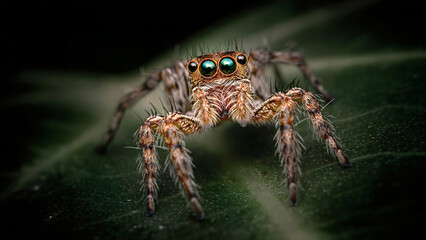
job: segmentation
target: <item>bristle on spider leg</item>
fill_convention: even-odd
[[[164,111],[164,115],[167,115],[169,112],[167,108],[165,106],[162,100],[161,99],[160,97],[159,99],[161,104]]]
[[[143,121],[144,122],[141,116],[133,109],[132,108],[132,112],[137,115],[137,116],[139,119],[142,125]]]

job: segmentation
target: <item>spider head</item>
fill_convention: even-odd
[[[222,52],[207,54],[197,57],[193,59],[188,62],[187,67],[191,81],[193,86],[197,86],[210,83],[216,80],[223,79],[238,80],[243,79],[247,79],[249,76],[248,61],[248,57],[243,53],[236,51],[228,51],[226,52]]]

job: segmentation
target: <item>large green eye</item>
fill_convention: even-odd
[[[228,57],[225,57],[220,61],[219,66],[220,70],[225,74],[229,74],[233,73],[236,69],[236,64],[234,60],[232,58]]]
[[[212,76],[216,73],[217,69],[215,62],[211,60],[206,60],[202,62],[200,66],[200,72],[203,76],[207,77],[211,77]]]

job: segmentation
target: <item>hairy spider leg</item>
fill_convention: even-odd
[[[331,125],[324,119],[320,110],[320,106],[318,102],[315,98],[313,94],[309,92],[299,88],[293,88],[286,92],[286,95],[291,97],[295,102],[304,104],[304,106],[313,125],[315,134],[320,138],[324,140],[331,151],[330,152],[337,157],[343,168],[348,168],[352,166],[348,159],[343,153],[333,133],[330,129]]]
[[[323,95],[326,100],[329,101],[333,99],[333,97],[324,87],[319,80],[312,71],[307,65],[305,59],[300,52],[284,51],[252,51],[250,57],[255,61],[260,62],[255,66],[260,70],[261,68],[261,73],[263,76],[263,71],[264,65],[269,63],[275,66],[274,70],[277,72],[277,76],[282,78],[282,77],[277,68],[276,68],[276,64],[281,63],[290,64],[294,64],[299,67],[304,75],[312,85],[315,90],[319,93]]]
[[[156,181],[156,177],[160,168],[157,154],[155,146],[155,140],[151,126],[157,124],[161,119],[154,117],[145,122],[139,129],[139,143],[142,149],[143,149],[142,154],[138,159],[138,171],[144,176],[142,181],[146,182],[142,185],[146,191],[146,199],[147,205],[146,216],[152,216],[155,211],[155,200],[157,196],[157,192],[158,188]]]
[[[168,113],[165,117],[155,116],[148,118],[141,128],[143,131],[147,131],[147,128],[162,135],[165,143],[169,149],[169,157],[171,161],[170,171],[175,180],[180,183],[180,188],[183,189],[184,193],[195,211],[198,219],[204,219],[204,212],[200,202],[200,197],[197,190],[197,186],[193,179],[192,161],[185,147],[185,143],[182,139],[184,135],[196,133],[202,130],[202,126],[196,118],[178,113]],[[146,137],[150,140],[150,135],[140,134],[140,141],[143,153],[143,157],[150,157],[150,149],[141,144],[149,143],[149,140],[143,139]],[[149,198],[147,200],[147,213],[154,214],[150,211],[154,209],[149,207],[151,203]],[[145,169],[150,168],[149,161],[147,166],[145,166]],[[148,178],[145,184],[149,187]],[[143,159],[144,164],[148,163]],[[147,190],[148,198],[150,193]]]
[[[188,74],[184,62],[178,61],[171,68],[167,68],[152,75],[142,84],[132,91],[123,96],[118,105],[108,129],[101,141],[95,149],[96,152],[102,154],[106,152],[108,146],[112,141],[123,117],[126,109],[132,105],[157,86],[161,81],[165,82],[168,95],[175,103],[179,111],[186,111],[189,105],[188,100],[188,89],[187,82]]]
[[[277,151],[282,165],[284,165],[284,173],[286,177],[286,181],[290,191],[290,200],[294,205],[296,202],[296,169],[298,168],[297,163],[298,153],[300,156],[300,151],[297,151],[297,147],[295,141],[293,124],[295,112],[295,103],[291,98],[280,92],[273,95],[269,98],[255,110],[253,117],[253,122],[258,123],[265,123],[274,120],[279,126],[279,128],[275,138],[277,142]]]
[[[296,171],[297,163],[296,159],[297,155],[294,136],[293,119],[294,121],[294,103],[289,97],[285,97],[279,111],[279,122],[280,126],[279,131],[279,138],[278,135],[278,131],[276,139],[278,144],[278,150],[281,155],[282,153],[281,159],[285,160],[286,173],[286,178],[287,182],[290,192],[290,198],[292,203],[296,203]]]
[[[270,62],[273,63],[292,63],[299,67],[302,71],[305,76],[309,81],[317,92],[323,95],[326,100],[326,101],[330,101],[334,98],[333,97],[324,87],[321,83],[319,79],[314,75],[312,71],[307,65],[305,59],[300,52],[292,52],[288,51],[286,52],[272,52]]]
[[[161,80],[162,80],[161,75],[162,77],[161,71],[149,77],[142,85],[141,85],[132,91],[123,96],[118,105],[112,119],[107,131],[100,142],[95,149],[96,152],[103,155],[106,151],[108,146],[112,141],[119,126],[126,109],[133,104],[151,90],[156,87]]]
[[[266,51],[251,51],[249,57],[248,66],[250,70],[250,80],[252,85],[255,90],[256,95],[263,101],[267,100],[271,95],[272,89],[270,89],[269,85],[265,79],[265,68],[268,63],[269,59],[269,53]]]

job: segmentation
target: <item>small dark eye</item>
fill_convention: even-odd
[[[240,55],[238,55],[237,58],[237,62],[243,65],[247,62],[247,58],[242,54]]]
[[[216,73],[217,69],[215,62],[211,60],[206,60],[202,62],[200,66],[200,72],[203,76],[207,77],[211,77],[212,76]]]
[[[220,61],[219,66],[220,70],[225,74],[229,74],[233,73],[236,69],[236,64],[234,60],[232,58],[228,57],[225,57]]]
[[[191,72],[195,72],[197,69],[198,64],[196,62],[192,62],[188,64],[188,70]]]

